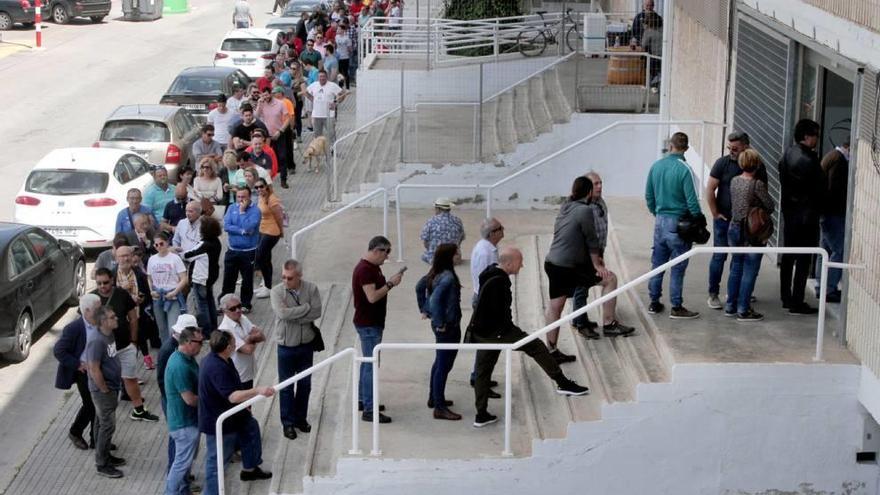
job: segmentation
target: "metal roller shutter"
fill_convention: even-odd
[[[778,163],[786,146],[787,110],[790,97],[788,90],[789,44],[770,35],[750,23],[746,18],[741,16],[738,20],[736,42],[737,50],[734,101],[734,128],[749,134],[752,147],[760,153],[767,167],[769,182],[768,186],[771,197],[779,204],[780,194]],[[777,206],[774,218],[777,229],[770,241],[770,245],[778,246],[780,226]]]

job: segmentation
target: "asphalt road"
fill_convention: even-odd
[[[0,52],[0,89],[4,102],[0,108],[0,134],[7,145],[0,158],[0,221],[12,220],[14,198],[31,167],[50,150],[64,147],[89,146],[96,140],[104,118],[120,104],[156,103],[177,73],[185,67],[212,64],[214,50],[231,24],[231,0],[190,0],[191,13],[169,15],[156,22],[134,23],[121,21],[121,3],[114,1],[111,15],[101,25],[93,25],[86,19],[63,26],[45,23],[43,51],[24,50],[5,56]],[[4,447],[0,452],[0,494],[4,490],[16,469],[30,451],[36,439],[57,413],[64,392],[53,388],[56,364],[51,350],[63,326],[74,317],[74,311],[60,310],[38,333],[31,355],[25,362],[16,364],[0,361],[0,434]],[[263,25],[272,0],[251,0],[257,25]],[[3,41],[32,41],[33,32],[19,29],[2,33]]]

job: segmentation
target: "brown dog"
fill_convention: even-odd
[[[326,159],[328,142],[325,136],[318,136],[320,137],[313,138],[308,145],[303,155],[308,171],[311,172],[320,173],[321,165]],[[313,160],[315,164],[313,167]]]

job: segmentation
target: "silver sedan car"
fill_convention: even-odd
[[[178,168],[192,168],[196,165],[191,162],[191,153],[193,144],[200,134],[200,127],[193,115],[186,108],[166,105],[145,104],[119,106],[105,121],[99,139],[94,146],[129,150],[139,155],[153,165],[163,165],[168,169],[170,181],[176,182]]]

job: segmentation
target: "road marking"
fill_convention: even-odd
[[[29,49],[30,47],[22,45],[17,44],[5,43],[0,43],[0,59],[6,57],[15,53]]]

